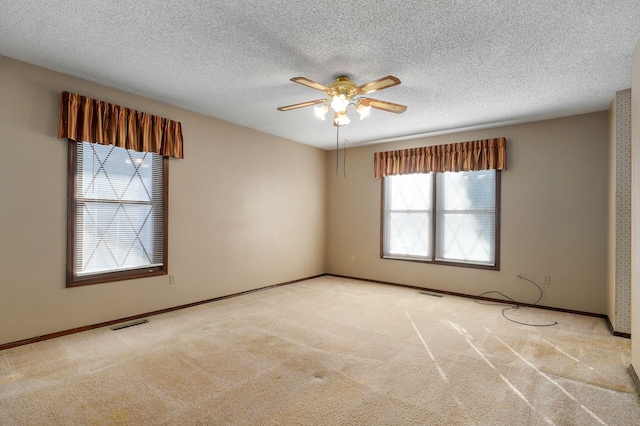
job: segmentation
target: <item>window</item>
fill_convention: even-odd
[[[107,145],[69,141],[67,287],[166,274],[167,268],[167,215],[168,159],[155,153],[145,153]]]
[[[382,257],[386,258],[410,260],[493,269],[499,269],[499,213],[500,171],[492,170],[417,174],[387,176],[383,178]]]

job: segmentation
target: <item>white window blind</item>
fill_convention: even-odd
[[[112,146],[81,142],[76,142],[75,210],[76,214],[74,276],[81,277],[96,274],[162,266],[164,257],[163,158],[159,154],[138,152]]]
[[[433,195],[433,174],[409,174],[385,178],[385,232],[386,238],[384,244],[385,256],[410,259],[430,259],[432,255],[432,235],[431,231]]]
[[[496,191],[495,185],[495,169],[470,172],[450,172],[437,174],[436,230],[437,228],[436,260],[467,262],[486,265],[495,265]]]

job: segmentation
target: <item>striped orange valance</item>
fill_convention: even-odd
[[[141,152],[151,152],[170,157],[183,158],[183,136],[180,122],[170,120],[105,102],[63,91],[61,98],[58,138],[116,146]]]
[[[506,169],[506,138],[496,138],[442,145],[406,149],[375,153],[374,161],[375,173],[376,178],[395,175],[436,172],[434,173],[486,170],[491,169],[502,170]]]

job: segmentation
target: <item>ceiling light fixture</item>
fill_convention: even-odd
[[[356,110],[359,114],[360,116],[360,120],[364,119],[365,118],[370,114],[371,106],[368,99],[364,98],[358,100],[356,104]]]
[[[339,95],[334,95],[332,99],[331,106],[337,113],[345,113],[349,104],[349,100],[345,98],[345,94],[341,94]]]
[[[344,111],[338,112],[336,111],[334,114],[334,124],[337,126],[342,126],[346,125],[350,123],[350,120],[347,114],[346,108],[345,107]]]
[[[291,81],[322,91],[328,96],[324,99],[320,99],[277,108],[280,112],[314,105],[315,116],[324,121],[329,109],[334,109],[334,126],[343,126],[349,124],[348,109],[349,105],[354,105],[356,110],[359,114],[361,120],[368,116],[372,108],[400,114],[407,110],[407,106],[360,96],[401,84],[400,80],[392,75],[358,86],[346,76],[340,76],[327,87],[304,77],[294,77]]]
[[[317,117],[321,120],[325,120],[326,115],[329,111],[329,105],[325,104],[320,105],[316,105],[314,108],[314,112],[316,116]]]

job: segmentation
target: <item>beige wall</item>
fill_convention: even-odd
[[[631,84],[632,104],[632,290],[632,322],[631,326],[632,342],[632,357],[631,362],[637,374],[640,374],[640,38],[633,51]]]
[[[607,112],[351,149],[347,158],[347,177],[335,176],[335,152],[326,152],[0,56],[0,142],[3,154],[0,160],[0,266],[3,272],[0,287],[0,344],[320,274],[325,272],[472,294],[497,289],[523,302],[536,300],[536,288],[515,277],[516,271],[540,283],[544,275],[551,275],[551,286],[544,285],[543,305],[607,314],[607,229],[609,116]],[[66,141],[56,139],[59,93],[65,89],[183,122],[185,141],[185,160],[170,160],[169,270],[178,280],[171,286],[166,276],[67,289],[64,285],[66,210]],[[502,173],[502,266],[499,272],[379,259],[380,181],[373,178],[373,153],[382,150],[447,143],[499,136],[508,137],[508,170]],[[638,312],[637,290],[634,309]]]
[[[347,160],[347,177],[335,175],[335,151],[327,154],[329,202],[328,215],[327,273],[392,282],[473,295],[496,289],[522,302],[534,302],[539,294],[534,286],[514,277],[517,272],[541,284],[545,275],[551,275],[551,285],[542,285],[545,294],[541,304],[556,307],[602,314],[607,313],[607,233],[609,112],[596,113],[486,130],[482,130],[350,149]],[[501,268],[499,272],[384,259],[380,259],[380,200],[381,182],[373,177],[373,154],[378,151],[449,143],[505,136],[508,142],[508,170],[502,173]],[[351,254],[356,255],[356,262],[351,262]],[[363,255],[364,263],[358,262]]]
[[[6,58],[0,58],[0,227],[0,344],[239,292],[325,273],[326,155],[323,151],[218,120]],[[169,272],[176,276],[177,284],[171,286],[167,276],[101,284],[69,289],[65,288],[65,262],[67,141],[56,139],[60,91],[66,90],[181,121],[185,140],[185,160],[170,160],[169,213]]]

